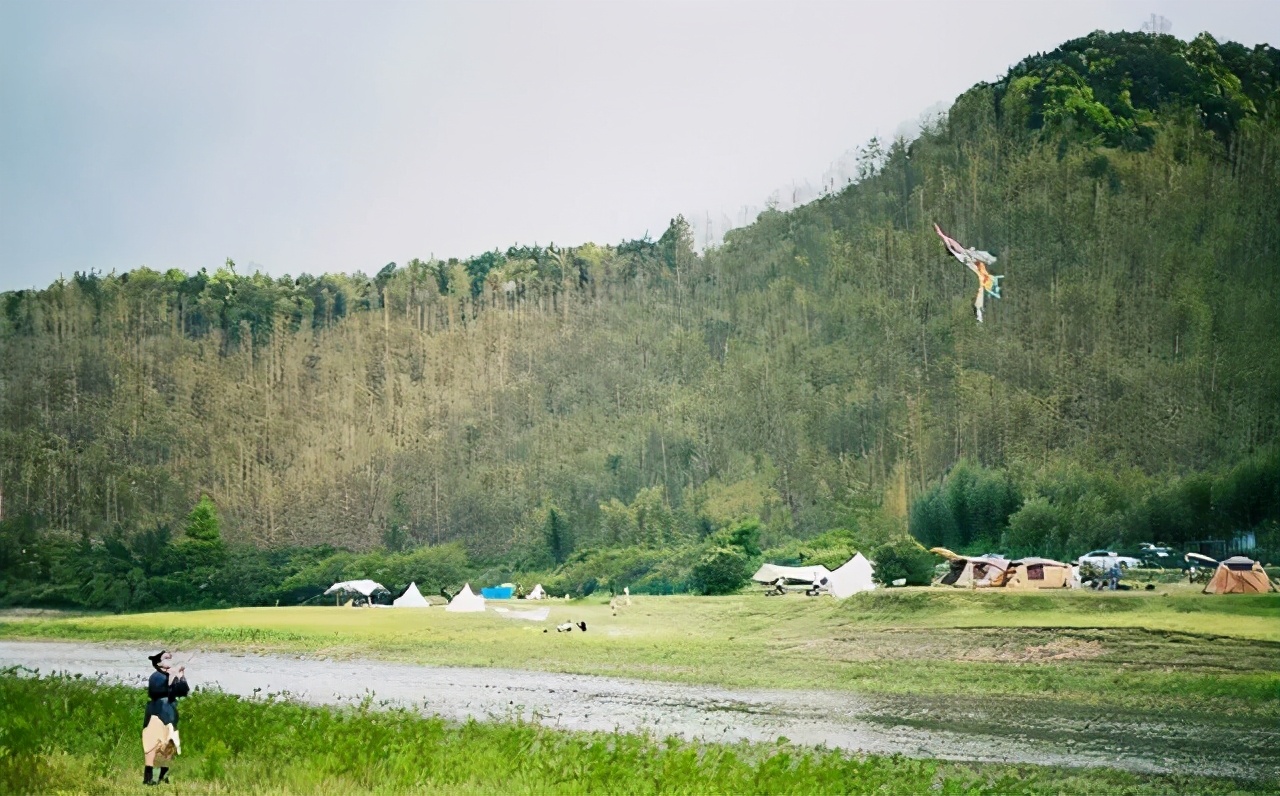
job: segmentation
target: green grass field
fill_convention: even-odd
[[[1273,793],[1277,783],[1183,776],[1145,775],[1104,769],[1066,770],[1031,765],[975,764],[847,754],[832,750],[796,748],[790,745],[716,745],[622,734],[564,732],[521,723],[451,723],[402,711],[373,710],[368,704],[340,711],[272,701],[253,702],[214,692],[198,692],[181,702],[184,753],[174,762],[169,786],[176,793],[584,793],[939,793],[943,794],[1200,793]],[[141,791],[140,706],[136,689],[65,678],[0,678],[0,793],[113,793]]]
[[[378,658],[441,665],[506,667],[743,687],[844,689],[872,694],[987,695],[1052,699],[1141,710],[1168,706],[1193,698],[1198,706],[1262,715],[1280,715],[1280,595],[1206,596],[1191,587],[1172,583],[1152,592],[1084,592],[1024,593],[902,588],[859,595],[846,601],[742,594],[728,597],[636,597],[614,615],[604,600],[550,601],[551,619],[543,624],[504,620],[496,614],[451,614],[439,609],[267,608],[109,616],[7,617],[0,621],[0,637],[134,642],[153,646]],[[564,620],[586,620],[590,632],[567,636],[542,630]]]

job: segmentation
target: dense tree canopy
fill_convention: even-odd
[[[274,550],[295,574],[326,560],[325,577],[342,570],[341,552],[451,545],[483,572],[560,571],[567,585],[649,576],[655,588],[695,588],[689,572],[734,572],[753,555],[715,535],[743,517],[759,521],[761,547],[781,550],[835,527],[854,533],[840,549],[886,543],[885,528],[910,526],[923,541],[1061,555],[1152,534],[1170,542],[1250,530],[1274,540],[1277,513],[1275,450],[1280,411],[1280,52],[1199,38],[1097,33],[1022,62],[997,83],[975,86],[918,139],[868,147],[861,181],[786,214],[772,210],[699,255],[683,217],[659,236],[610,245],[517,246],[472,257],[378,265],[375,274],[280,277],[241,274],[231,260],[211,272],[80,273],[42,289],[0,295],[0,546],[5,584],[63,577],[54,570],[91,550],[103,578],[69,574],[63,598],[130,607],[213,582],[246,545]],[[931,228],[935,221],[964,242],[997,253],[1006,294],[973,323],[971,275],[944,255]],[[205,493],[219,510],[220,553],[170,537]]]

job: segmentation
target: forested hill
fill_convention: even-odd
[[[978,85],[958,98],[945,119],[912,142],[870,143],[863,152],[863,179],[792,213],[770,211],[700,256],[681,218],[660,237],[609,245],[518,247],[468,258],[389,264],[375,275],[270,278],[235,271],[82,273],[44,289],[3,294],[0,485],[5,526],[73,538],[128,540],[174,527],[204,492],[219,506],[227,539],[274,547],[325,543],[357,550],[462,541],[473,557],[547,568],[587,549],[690,546],[737,517],[758,516],[769,544],[828,530],[901,524],[912,507],[912,528],[921,539],[1066,555],[1074,545],[1197,538],[1186,516],[1222,532],[1254,527],[1272,534],[1280,511],[1280,135],[1280,50],[1166,36],[1098,33],[1022,62],[996,83]],[[968,245],[996,253],[1005,296],[987,300],[985,324],[974,322],[975,277],[944,252],[933,223]]]

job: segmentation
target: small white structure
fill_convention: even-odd
[[[424,608],[430,606],[430,604],[421,593],[414,581],[410,585],[402,595],[393,601],[393,606],[399,608]]]
[[[485,598],[472,592],[468,582],[463,588],[450,602],[445,610],[449,612],[485,612]]]
[[[829,592],[838,599],[844,599],[856,593],[875,589],[875,584],[873,578],[874,570],[871,562],[858,552],[852,558],[829,575]]]
[[[540,583],[538,583],[525,598],[528,600],[540,600],[544,599],[548,596]]]
[[[824,566],[818,565],[799,567],[792,567],[769,564],[763,564],[752,577],[753,582],[772,584],[780,578],[789,583],[809,585],[824,578],[830,578],[831,572]]]
[[[359,594],[371,600],[373,594],[377,592],[389,592],[382,584],[366,579],[361,579],[334,583],[323,595],[351,593]]]

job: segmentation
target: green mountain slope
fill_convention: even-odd
[[[996,83],[976,86],[958,99],[945,120],[913,142],[864,149],[864,180],[791,213],[771,211],[700,256],[681,218],[656,242],[512,249],[471,258],[390,265],[377,274],[273,279],[234,272],[82,274],[44,290],[4,293],[0,347],[0,485],[7,528],[45,529],[72,538],[131,537],[180,520],[203,492],[220,506],[228,539],[273,547],[323,543],[355,549],[463,542],[473,555],[538,569],[598,548],[676,549],[744,516],[760,517],[771,544],[848,525],[900,523],[913,503],[924,512],[912,528],[927,541],[1004,543],[1065,556],[1070,545],[1196,533],[1151,509],[1198,474],[1224,490],[1242,460],[1259,473],[1242,514],[1216,520],[1223,527],[1272,529],[1280,511],[1280,467],[1271,455],[1280,420],[1280,50],[1160,36],[1098,33],[1022,62]],[[941,248],[933,223],[965,243],[998,254],[1005,297],[988,300],[986,323],[973,321],[975,278]],[[938,488],[959,461],[965,472],[1009,485],[984,522],[933,516],[960,511]],[[1091,513],[1009,519],[1025,506],[1076,511],[1081,500],[1097,502]],[[1103,516],[1110,522],[1083,535],[1068,527]]]

